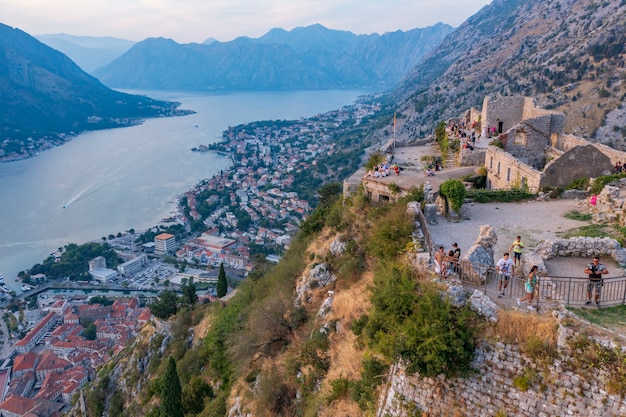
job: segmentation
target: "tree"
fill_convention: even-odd
[[[83,335],[84,336],[86,340],[96,340],[97,336],[97,328],[96,326],[93,322],[88,324],[84,330]]]
[[[226,275],[224,268],[224,264],[222,262],[220,265],[220,270],[218,276],[217,286],[216,287],[217,297],[221,298],[227,294],[228,287]]]
[[[160,417],[184,417],[182,405],[182,391],[180,381],[176,369],[176,363],[173,357],[170,356],[168,362],[162,382],[161,401],[161,408]]]
[[[195,375],[190,380],[183,390],[182,402],[183,406],[183,410],[185,414],[197,415],[203,411],[205,404],[205,398],[214,398],[214,393],[212,387],[206,382],[202,376]]]
[[[159,300],[151,304],[149,308],[152,314],[157,317],[164,320],[177,313],[178,307],[178,299],[176,294],[172,291],[163,291],[159,296]]]
[[[182,292],[181,303],[186,306],[190,308],[198,301],[198,297],[196,293],[196,286],[192,277],[188,280],[184,278],[181,287]]]

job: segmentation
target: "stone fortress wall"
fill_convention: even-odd
[[[476,372],[465,378],[422,378],[418,375],[408,375],[400,365],[391,369],[388,389],[381,402],[377,416],[409,417],[415,415],[416,409],[431,416],[515,416],[532,417],[575,416],[602,417],[626,415],[626,400],[607,392],[603,373],[598,371],[592,376],[579,375],[566,368],[564,360],[556,360],[546,367],[539,365],[521,352],[517,346],[495,342],[483,342],[476,350],[473,365]],[[532,375],[541,381],[533,381],[526,391],[517,387],[515,383],[516,378],[526,377],[532,380]],[[570,355],[565,342],[567,329],[561,325],[559,339],[562,343],[560,350],[563,356]]]

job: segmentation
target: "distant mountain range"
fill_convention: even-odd
[[[102,67],[110,63],[133,46],[136,42],[128,40],[110,37],[100,37],[78,36],[60,33],[62,34],[47,34],[35,35],[35,38],[47,45],[63,53],[69,57],[80,67],[86,72],[90,73],[98,68]]]
[[[395,90],[389,101],[389,111],[399,111],[397,137],[407,139],[430,134],[437,121],[458,116],[471,107],[481,108],[485,96],[523,95],[535,98],[538,107],[563,111],[566,116],[566,131],[601,142],[619,149],[626,149],[626,0],[598,2],[591,0],[495,0],[466,21],[413,69]]]
[[[202,44],[179,44],[170,39],[150,38],[136,44],[124,54],[109,64],[92,73],[105,84],[114,88],[137,89],[196,90],[230,89],[235,90],[300,89],[357,88],[390,88],[428,52],[439,45],[446,35],[454,30],[451,26],[440,23],[426,28],[392,32],[383,34],[357,35],[347,31],[331,30],[319,24],[286,31],[282,29],[273,29],[260,38],[241,37],[229,42],[208,41]]]
[[[84,131],[130,125],[136,123],[143,118],[186,113],[175,109],[179,104],[154,100],[146,97],[122,93],[110,89],[83,71],[65,55],[47,46],[21,30],[0,24],[0,104],[2,108],[0,115],[0,158],[5,160],[25,157],[65,141],[74,134]]]

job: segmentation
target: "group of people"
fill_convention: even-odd
[[[452,248],[446,253],[444,246],[439,246],[438,250],[435,254],[434,259],[435,265],[435,269],[436,273],[444,278],[448,276],[458,268],[458,261],[460,260],[461,250],[456,242],[452,244]]]
[[[372,170],[367,171],[365,177],[374,177],[378,178],[381,177],[386,177],[392,174],[399,175],[400,171],[400,167],[396,164],[390,165],[386,163],[375,166]]]
[[[505,292],[514,273],[516,268],[521,267],[521,257],[524,245],[519,234],[509,248],[509,252],[505,252],[500,260],[496,264],[496,271],[498,278],[497,290],[499,299],[506,294]],[[525,296],[517,299],[517,303],[520,307],[525,301],[527,310],[535,311],[535,307],[532,304],[533,300],[538,292],[539,276],[538,277],[539,269],[537,265],[533,265],[524,283],[524,288]],[[513,252],[513,259],[510,258],[510,252]]]
[[[507,288],[517,268],[521,267],[521,258],[524,247],[521,237],[518,235],[510,247],[509,252],[505,252],[502,257],[496,264],[495,268],[497,276],[497,292],[498,298],[504,296]],[[600,307],[600,298],[603,285],[602,275],[609,274],[608,269],[600,261],[599,256],[594,256],[592,262],[588,264],[584,271],[588,276],[586,305],[592,305],[592,294],[596,306]],[[434,256],[435,268],[436,273],[444,278],[449,276],[452,272],[457,272],[461,251],[457,243],[453,243],[451,249],[446,252],[444,246],[440,246]],[[533,301],[538,297],[539,287],[539,269],[538,265],[533,265],[525,278],[524,285],[524,296],[516,300],[519,307],[525,303],[528,310],[534,311]],[[513,258],[509,255],[513,252]]]
[[[615,173],[617,173],[626,172],[626,165],[622,164],[621,161],[619,161],[615,164],[614,169]]]

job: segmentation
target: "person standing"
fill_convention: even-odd
[[[588,275],[589,281],[587,289],[587,300],[586,305],[591,305],[591,297],[593,289],[595,288],[595,303],[598,308],[600,304],[600,299],[601,291],[603,284],[603,280],[602,275],[609,273],[607,269],[604,265],[599,262],[599,256],[594,256],[591,263],[589,263],[584,271]]]
[[[510,252],[512,251],[514,255],[514,264],[515,266],[519,266],[521,265],[521,261],[522,249],[524,248],[524,244],[521,240],[521,236],[518,235],[513,243],[510,248],[509,251]]]
[[[442,247],[441,245],[438,250],[435,254],[434,256],[435,268],[435,272],[438,274],[445,276],[444,263],[444,261],[446,256],[443,245]]]
[[[536,310],[532,305],[532,303],[535,291],[538,287],[538,265],[533,265],[529,273],[526,281],[524,285],[526,295],[524,297],[517,300],[517,304],[520,306],[523,301],[527,301],[527,308],[530,310]]]
[[[452,244],[453,257],[454,271],[455,272],[460,275],[460,267],[459,263],[461,255],[461,251],[456,242]]]
[[[452,244],[452,249],[454,253],[454,257],[456,260],[456,261],[460,260],[461,252],[460,248],[459,248],[457,243],[456,242]]]
[[[496,271],[498,275],[498,283],[497,287],[498,295],[498,299],[505,295],[505,291],[508,286],[510,280],[513,272],[514,267],[514,263],[512,259],[510,259],[508,252],[505,252],[500,260],[496,264]]]

